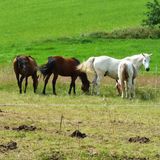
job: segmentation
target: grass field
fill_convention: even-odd
[[[110,0],[106,1],[102,0],[80,0],[82,1],[74,0],[58,0],[60,1],[52,0],[46,0],[45,2],[42,0],[24,0],[20,1],[12,0],[8,0],[6,1],[1,1],[0,4],[1,8],[0,13],[1,24],[0,25],[0,31],[1,39],[0,44],[4,45],[13,43],[18,42],[24,43],[33,41],[38,40],[42,40],[51,39],[59,37],[67,37],[78,36],[82,34],[95,32],[98,31],[110,31],[116,29],[123,28],[140,26],[146,9],[145,6],[147,0],[137,0],[133,1],[123,0],[119,1],[115,0]]]
[[[22,160],[20,159],[29,160],[74,159],[100,159],[116,160],[127,159],[160,159],[160,138],[159,133],[160,119],[159,117],[160,111],[159,107],[160,103],[159,99],[160,95],[159,89],[160,83],[159,76],[151,74],[147,75],[142,74],[137,78],[136,97],[134,100],[125,100],[118,97],[115,88],[115,82],[108,78],[104,79],[101,86],[101,94],[98,96],[84,95],[80,89],[80,81],[77,79],[77,92],[76,96],[68,96],[67,94],[69,86],[69,78],[60,77],[57,84],[57,92],[58,96],[53,96],[52,93],[51,80],[47,87],[47,95],[45,96],[41,94],[43,85],[43,81],[41,78],[37,93],[36,95],[33,92],[31,81],[29,83],[27,94],[19,94],[14,74],[10,66],[1,69],[0,78],[0,119],[1,123],[0,128],[0,144],[6,144],[11,141],[17,142],[17,149],[13,150],[4,150],[0,145],[0,159],[7,160]],[[34,126],[38,129],[34,131],[18,131],[12,129],[21,125]],[[129,139],[137,136],[149,138],[149,143],[141,143],[137,142],[133,143],[129,142]],[[79,130],[87,135],[85,139],[73,138],[70,136],[75,130]],[[63,116],[62,124],[61,121],[61,116]]]
[[[11,66],[13,60],[16,55],[23,54],[30,55],[34,57],[39,65],[46,63],[48,55],[49,56],[60,55],[66,57],[74,57],[80,60],[81,62],[92,56],[96,56],[105,55],[111,56],[115,58],[122,58],[124,57],[142,53],[152,53],[153,55],[151,61],[151,73],[159,72],[159,70],[156,70],[156,67],[159,67],[159,60],[160,56],[159,47],[160,40],[145,39],[143,40],[108,40],[104,39],[84,38],[64,38],[66,39],[51,40],[45,41],[41,41],[30,43],[25,44],[25,45],[20,44],[10,45],[12,46],[3,47],[0,51],[0,62],[1,66],[6,66],[10,65]],[[144,71],[144,69],[141,70]]]
[[[77,84],[77,96],[68,96],[67,93],[69,86],[68,78],[60,78],[57,85],[57,92],[58,96],[52,96],[51,81],[47,88],[47,95],[43,96],[41,93],[43,83],[41,79],[37,94],[33,94],[32,86],[29,82],[29,87],[26,94],[19,95],[14,76],[14,74],[6,75],[6,71],[2,71],[0,80],[1,84],[0,95],[1,98],[0,103],[0,118],[1,122],[0,129],[1,144],[5,144],[11,141],[17,142],[17,149],[4,151],[0,148],[0,159],[6,160],[10,160],[14,159],[18,160],[23,159],[29,160],[38,159],[42,160],[59,159],[110,159],[116,160],[125,159],[159,159],[160,155],[160,138],[159,133],[160,119],[159,117],[160,111],[159,107],[160,103],[159,99],[160,95],[159,89],[159,81],[158,77],[152,79],[152,76],[140,76],[137,80],[137,87],[136,91],[137,95],[136,99],[131,101],[122,99],[116,95],[114,83],[111,79],[106,78],[103,82],[101,88],[101,95],[97,96],[83,95],[80,89],[80,83],[78,79]],[[20,131],[12,130],[12,128],[20,126],[21,125],[31,125],[38,128],[34,131]],[[141,143],[137,142],[133,143],[129,142],[129,138],[136,136],[147,137],[150,141],[147,143]],[[88,136],[83,139],[73,138],[69,136],[77,129]],[[63,114],[63,118],[61,127],[60,129],[61,117]],[[147,85],[143,84],[147,79]],[[157,86],[155,84],[156,80],[158,81]]]
[[[90,33],[99,32],[106,32],[126,28],[139,27],[144,16],[146,9],[145,4],[149,1],[145,0],[137,0],[133,1],[123,0],[88,0],[84,1],[72,0],[28,0],[26,1],[6,0],[0,2],[1,9],[0,14],[1,23],[0,24],[0,105],[0,159],[5,160],[64,160],[62,159],[78,160],[160,160],[160,86],[159,67],[160,51],[159,49],[160,39],[98,39],[85,36]],[[69,96],[68,93],[70,78],[59,77],[57,84],[57,96],[52,95],[51,79],[46,89],[47,95],[42,95],[43,81],[41,77],[36,95],[33,92],[32,83],[29,79],[29,85],[26,94],[20,95],[18,89],[12,66],[12,61],[15,56],[19,54],[24,54],[33,56],[40,65],[46,62],[48,56],[61,55],[67,57],[77,57],[81,62],[91,56],[107,55],[117,58],[121,58],[143,52],[153,53],[150,72],[146,72],[142,68],[136,81],[136,98],[132,100],[122,99],[117,95],[115,88],[115,81],[107,77],[105,77],[101,84],[101,94],[98,96],[86,95],[82,93],[80,80],[76,80],[76,88],[77,94]],[[35,126],[35,131],[20,131],[13,129],[22,125]],[[73,137],[70,136],[75,130],[79,130],[88,136],[83,139]],[[150,139],[148,142],[130,142],[129,139],[137,136]],[[5,145],[12,141],[17,142],[17,149],[12,149]],[[89,75],[89,79],[92,80],[92,75]]]

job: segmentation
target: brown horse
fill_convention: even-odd
[[[54,74],[54,76],[52,82],[53,90],[53,94],[57,95],[56,94],[55,85],[56,85],[56,81],[58,77],[58,75],[65,76],[69,76],[71,77],[71,81],[69,90],[68,94],[71,94],[72,87],[73,89],[74,94],[76,93],[75,88],[75,82],[78,76],[79,76],[81,81],[82,81],[82,85],[81,89],[85,92],[89,92],[90,82],[88,81],[86,73],[83,72],[78,70],[77,69],[76,67],[80,64],[79,60],[78,60],[74,58],[64,58],[60,56],[55,56],[51,57],[48,57],[48,62],[40,67],[40,70],[41,72],[44,76],[45,82],[43,90],[43,94],[45,94],[46,86],[51,75]]]
[[[18,85],[20,93],[22,93],[22,84],[24,77],[25,79],[25,86],[24,93],[26,93],[26,89],[28,84],[28,77],[31,76],[32,76],[33,82],[34,92],[35,94],[38,84],[38,78],[37,73],[38,67],[36,61],[30,56],[25,56],[21,55],[20,57],[20,55],[16,57],[13,62],[14,69],[17,80]],[[21,78],[20,76],[21,74]]]

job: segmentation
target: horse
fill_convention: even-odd
[[[40,70],[42,74],[44,77],[45,83],[44,81],[44,85],[43,92],[41,93],[45,94],[46,86],[51,75],[54,74],[53,81],[52,79],[53,94],[56,95],[56,88],[55,90],[56,81],[58,77],[58,75],[64,76],[71,77],[71,81],[70,86],[68,93],[70,95],[73,87],[73,93],[76,94],[75,87],[75,82],[77,78],[78,77],[79,77],[82,83],[81,90],[85,92],[89,92],[90,83],[87,77],[86,73],[82,72],[83,71],[79,71],[75,68],[80,64],[80,61],[78,59],[74,58],[66,58],[59,56],[50,56],[52,57],[48,57],[48,62],[40,67]]]
[[[133,64],[133,63],[128,60],[124,60],[120,62],[118,66],[118,77],[119,79],[116,84],[117,88],[120,94],[120,92],[122,92],[121,97],[124,98],[126,94],[126,98],[132,99],[130,98],[135,97],[135,85],[134,81],[137,75],[136,70]]]
[[[31,76],[33,81],[34,94],[35,92],[36,94],[36,90],[38,85],[38,78],[37,74],[38,68],[37,64],[34,58],[30,56],[20,55],[18,55],[13,61],[13,65],[15,74],[16,76],[17,82],[19,89],[20,95],[22,92],[22,83],[25,77],[25,86],[24,93],[26,93],[26,91],[28,83],[28,77]],[[21,74],[21,78],[20,76]]]
[[[108,76],[116,80],[118,80],[118,66],[121,61],[125,59],[126,60],[128,60],[132,62],[135,68],[137,73],[143,64],[145,69],[147,71],[151,70],[150,69],[149,67],[150,65],[150,58],[152,54],[143,53],[136,55],[135,55],[121,59],[116,59],[108,56],[104,56],[92,57],[89,58],[85,61],[79,65],[78,65],[77,69],[82,71],[86,73],[89,72],[95,73],[94,74],[94,78],[92,82],[93,86],[92,93],[94,93],[95,85],[97,89],[96,92],[98,95],[99,93],[99,89],[100,83],[102,79],[104,76]]]

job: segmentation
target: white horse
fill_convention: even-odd
[[[128,60],[124,59],[126,60],[122,60],[119,64],[118,69],[118,76],[119,80],[118,80],[116,85],[119,92],[122,92],[121,97],[124,98],[126,94],[126,98],[132,99],[131,98],[131,97],[135,97],[135,84],[134,79],[135,79],[137,75],[136,70],[133,64],[133,63]]]
[[[141,53],[143,54],[134,55],[130,57],[127,57],[123,59],[117,59],[107,56],[90,57],[89,59],[80,64],[77,68],[78,69],[85,72],[92,72],[95,74],[92,84],[93,82],[93,88],[92,93],[94,93],[95,86],[97,86],[96,89],[97,87],[96,93],[99,94],[99,89],[100,83],[102,79],[104,76],[108,76],[116,80],[118,80],[118,67],[120,62],[126,59],[133,63],[133,64],[135,68],[137,73],[142,65],[144,65],[145,70],[148,71],[150,70],[149,65],[150,67],[150,56],[153,54]]]

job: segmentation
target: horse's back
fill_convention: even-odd
[[[76,65],[77,67],[79,63],[80,65],[80,61],[78,59],[74,58],[65,58],[61,56],[51,56],[53,57],[48,57],[48,63],[52,63],[52,68],[53,72],[62,76],[70,76],[76,73],[77,72],[79,72],[76,69]]]
[[[111,77],[112,78],[117,79],[118,66],[120,62],[120,61],[121,60],[117,59],[107,56],[98,56],[100,57],[95,57],[94,63],[93,65],[96,72],[101,72],[101,74],[107,75]]]

